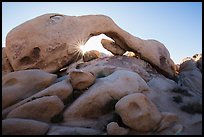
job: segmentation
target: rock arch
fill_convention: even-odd
[[[18,26],[9,32],[6,38],[6,53],[14,71],[19,70],[33,68],[39,68],[44,70],[48,72],[54,72],[66,65],[68,65],[82,57],[79,48],[79,43],[86,43],[89,38],[100,34],[104,34],[114,40],[116,45],[125,51],[132,51],[135,53],[140,55],[142,59],[148,62],[152,65],[158,70],[166,76],[171,77],[175,75],[175,63],[171,60],[169,52],[163,44],[155,40],[144,40],[134,36],[119,27],[110,17],[103,15],[70,16],[59,14],[53,14],[48,14],[42,15],[26,22]],[[36,56],[32,56],[33,48],[38,48],[39,53],[38,58],[32,59]],[[31,59],[32,63],[26,63],[22,64],[20,61],[21,59],[26,57]]]

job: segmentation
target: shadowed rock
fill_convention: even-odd
[[[126,129],[122,127],[120,127],[116,122],[112,122],[108,124],[107,127],[107,131],[108,135],[124,135],[128,134],[129,130],[130,129]]]
[[[101,131],[89,128],[75,127],[59,126],[52,126],[47,134],[48,135],[98,135],[103,133]]]
[[[202,65],[198,65],[200,64],[199,61],[202,61],[202,55],[194,55],[193,58],[188,57],[182,60],[184,61],[180,64],[179,73],[179,81],[178,81],[180,86],[187,88],[190,92],[191,93],[197,96],[200,96],[200,102],[202,99]]]
[[[55,115],[59,113],[63,110],[64,106],[63,102],[56,96],[49,96],[47,97],[43,97],[38,99],[38,98],[32,101],[26,103],[20,106],[13,110],[8,114],[7,118],[20,118],[33,119],[48,122],[50,122],[50,119]]]
[[[123,55],[125,52],[126,51],[122,49],[118,46],[120,45],[118,45],[113,41],[106,39],[102,39],[101,42],[102,46],[109,51],[114,55]]]
[[[167,112],[163,112],[161,113],[162,117],[159,128],[158,127],[157,132],[161,132],[160,131],[164,130],[164,129],[169,127],[173,125],[172,124],[176,122],[178,119],[177,115],[173,113]]]
[[[8,113],[12,110],[28,102],[34,100],[32,99],[36,99],[44,96],[54,96],[56,95],[59,99],[60,97],[61,101],[65,102],[68,97],[72,94],[73,89],[68,79],[66,79],[64,80],[54,84],[43,90],[23,100],[7,108],[2,111],[2,117],[5,118]]]
[[[49,125],[43,122],[33,120],[29,119],[10,118],[9,119],[3,120],[2,121],[2,135],[43,135],[48,131]]]

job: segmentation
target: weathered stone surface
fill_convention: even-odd
[[[188,57],[186,59],[185,57],[182,61],[182,62],[179,66],[179,72],[181,73],[183,71],[190,71],[197,68],[195,60],[191,59],[193,58]]]
[[[84,118],[97,118],[100,116],[105,114],[114,109],[114,102],[115,102],[124,96],[125,96],[132,93],[142,92],[146,92],[150,91],[145,81],[136,73],[130,71],[124,70],[119,70],[106,77],[97,79],[94,85],[93,85],[75,101],[65,110],[63,114],[64,116],[64,121],[68,123],[69,120],[73,121],[73,118],[77,119]]]
[[[121,116],[122,120],[126,125],[135,130],[141,132],[147,132],[155,128],[159,123],[161,119],[161,115],[156,106],[152,103],[150,99],[147,98],[144,94],[140,93],[135,93],[126,96],[121,99],[116,103],[115,108],[116,112]]]
[[[49,127],[49,125],[43,122],[33,120],[29,119],[10,118],[8,119],[2,120],[2,135],[43,135],[48,131]]]
[[[8,59],[5,51],[5,47],[2,47],[2,75],[4,75],[8,73],[13,71],[13,68],[12,68]]]
[[[102,46],[109,51],[114,55],[123,55],[125,52],[125,50],[124,50],[118,45],[113,41],[106,39],[102,39],[101,42]]]
[[[64,105],[62,101],[56,96],[47,96],[49,97],[45,97],[34,99],[34,100],[24,104],[11,111],[8,115],[7,118],[22,118],[33,119],[48,122],[50,122],[51,118],[62,111],[64,107]]]
[[[170,91],[178,86],[176,82],[172,80],[168,79],[165,77],[156,77],[152,79],[148,82],[147,81],[148,86],[150,86],[153,90],[157,91],[159,90],[165,92]]]
[[[178,120],[178,116],[176,114],[168,112],[163,112],[161,113],[162,117],[159,127],[157,130],[157,132],[159,132],[165,129],[166,128],[167,128],[177,121]]]
[[[183,126],[180,124],[175,124],[171,129],[174,134],[175,135],[179,135],[183,130]]]
[[[51,74],[37,69],[34,69],[30,70],[25,70],[12,72],[2,77],[2,109],[3,109],[20,101],[36,93],[52,84],[56,80],[57,76],[55,74]]]
[[[47,135],[97,135],[102,134],[102,132],[98,130],[87,128],[78,127],[74,127],[58,126],[52,126],[48,132]]]
[[[83,61],[85,62],[92,61],[90,60],[96,59],[100,57],[100,52],[96,50],[90,50],[92,51],[88,51],[84,53],[83,57]]]
[[[80,70],[74,70],[69,73],[70,79],[70,81],[74,89],[82,90],[87,88],[93,84],[95,82],[96,78],[94,75],[89,72],[85,72]]]
[[[56,83],[41,91],[23,100],[7,108],[2,111],[2,117],[5,118],[8,113],[12,110],[20,106],[33,99],[33,98],[37,98],[45,96],[52,96],[56,95],[57,97],[61,99],[61,101],[65,102],[67,99],[72,93],[73,89],[70,83],[69,79],[66,79],[61,81],[57,83]]]
[[[155,40],[143,40],[139,38],[135,37],[127,32],[116,25],[112,19],[107,16],[101,15],[72,16],[68,16],[60,14],[45,14],[28,21],[18,26],[9,32],[6,38],[6,51],[7,55],[12,67],[15,71],[24,69],[33,68],[39,68],[44,70],[48,72],[53,72],[74,61],[82,57],[82,55],[79,49],[80,45],[85,43],[90,37],[101,34],[105,34],[106,35],[114,40],[116,45],[118,45],[123,49],[128,51],[132,51],[141,56],[145,60],[149,62],[155,66],[163,73],[168,76],[173,76],[175,73],[175,66],[173,62],[170,58],[170,54],[166,48],[163,44]]]
[[[153,68],[152,68],[150,64],[140,59],[134,57],[122,56],[112,56],[110,57],[101,58],[88,62],[82,63],[78,63],[70,65],[67,70],[67,73],[71,72],[73,69],[77,69],[90,72],[92,73],[98,78],[107,76],[114,72],[116,70],[122,70],[120,69],[132,71],[138,73],[145,81],[149,81],[151,79],[156,75],[161,75]]]
[[[202,96],[202,72],[198,67],[196,63],[196,61],[200,59],[201,57],[196,60],[196,58],[192,58],[188,57],[182,60],[184,61],[180,64],[179,73],[180,71],[179,76],[179,81],[178,81],[180,86],[187,88],[191,93],[197,96],[203,97]],[[195,57],[197,57],[196,55]]]
[[[129,129],[124,129],[126,128],[120,127],[116,122],[112,122],[108,124],[107,127],[107,134],[110,135],[127,135],[129,131]]]

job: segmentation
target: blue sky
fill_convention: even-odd
[[[5,39],[7,34],[10,30],[26,21],[46,13],[59,13],[72,16],[76,16],[92,14],[102,14],[106,15],[110,17],[123,29],[135,36],[144,39],[155,39],[159,41],[165,45],[169,51],[172,59],[176,63],[180,63],[183,58],[187,57],[191,57],[197,53],[202,53],[202,2],[135,2],[79,2],[2,2],[2,46],[5,46]]]

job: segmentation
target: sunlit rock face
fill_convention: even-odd
[[[101,15],[74,16],[70,16],[58,14],[45,14],[28,21],[18,26],[9,32],[6,38],[6,52],[9,60],[14,71],[19,70],[33,68],[39,68],[44,70],[48,72],[54,72],[58,70],[64,66],[69,64],[81,58],[82,54],[78,46],[85,44],[88,39],[93,36],[101,34],[105,34],[114,40],[115,46],[118,46],[119,51],[114,51],[114,54],[122,55],[121,51],[132,51],[136,53],[143,59],[149,62],[153,65],[163,73],[168,76],[174,76],[175,72],[175,66],[173,62],[170,58],[170,54],[166,48],[163,44],[155,40],[143,40],[139,38],[135,37],[127,32],[116,25],[112,19],[107,16]]]

